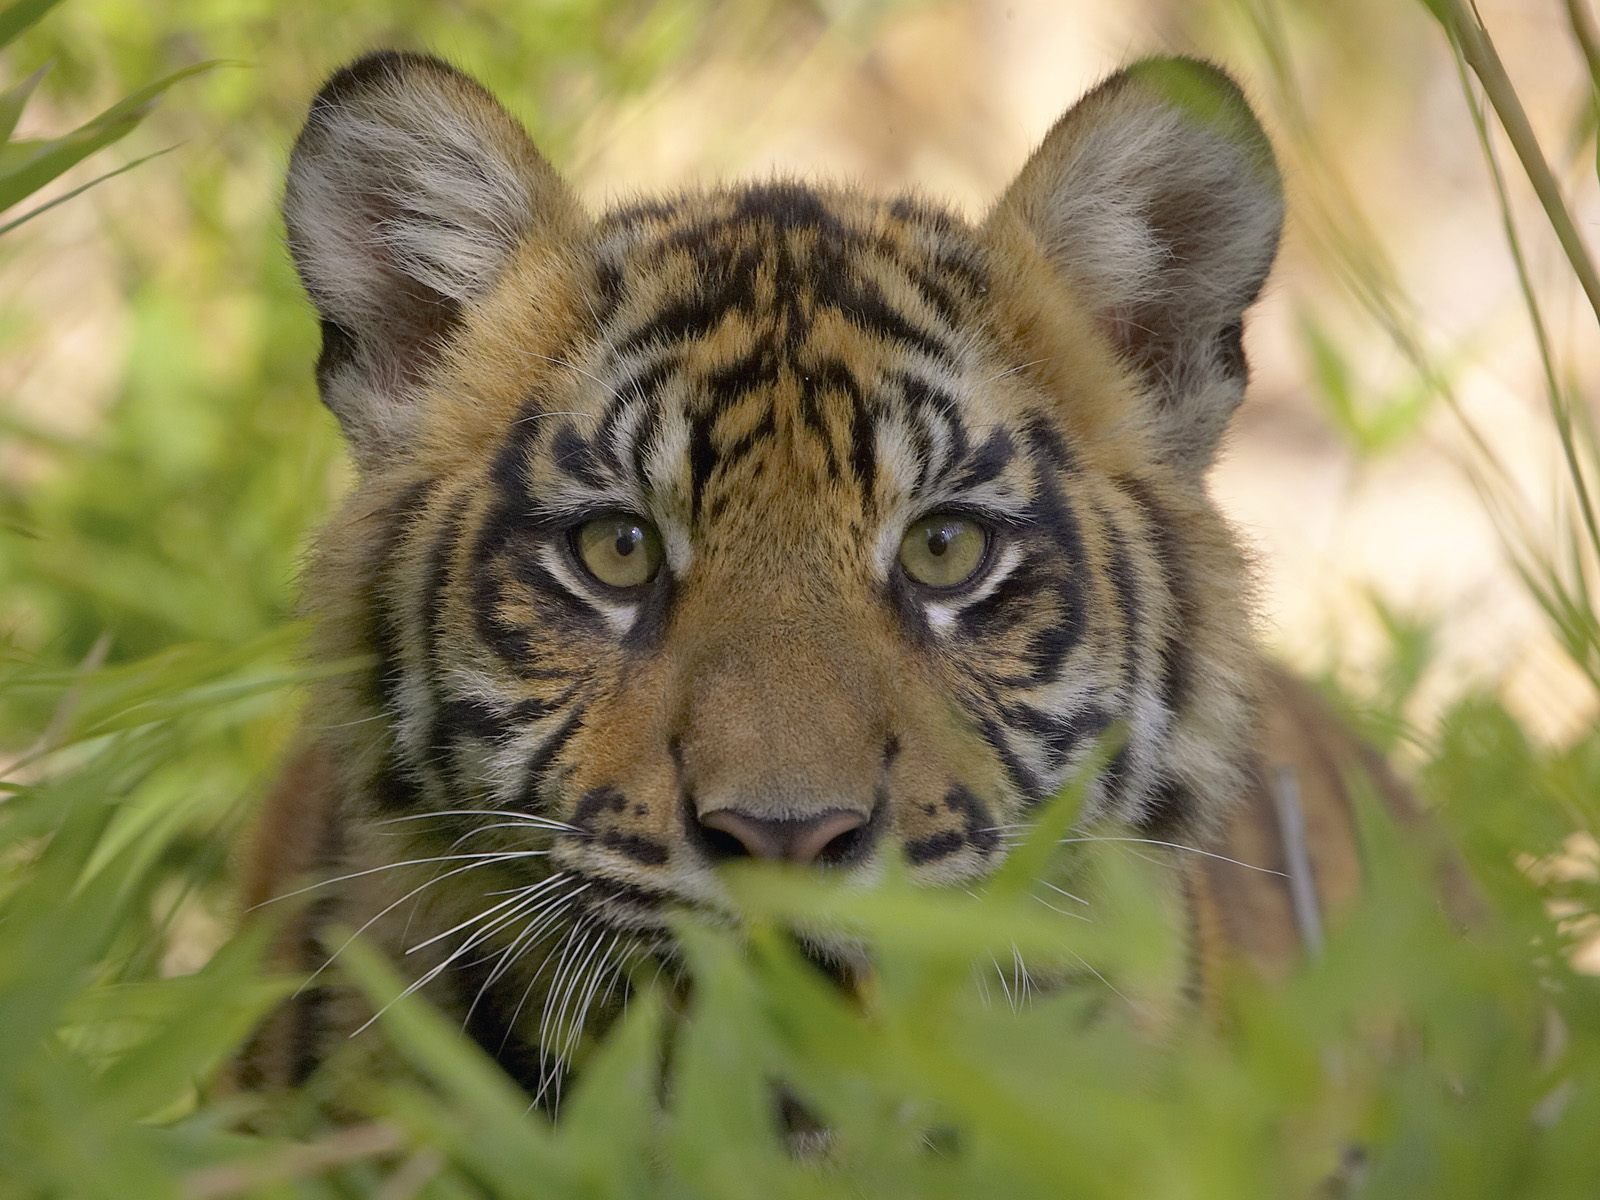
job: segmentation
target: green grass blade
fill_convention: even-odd
[[[177,146],[171,146],[140,157],[120,167],[102,174],[72,189],[64,194],[34,208],[18,217],[0,225],[0,237],[9,233],[25,223],[49,211],[98,185],[127,172],[147,162],[171,152]]]
[[[0,93],[0,145],[8,141],[30,97],[47,72],[49,67],[41,67],[31,75]]]
[[[74,131],[56,138],[9,143],[0,157],[0,212],[8,208],[37,190],[94,152],[124,137],[136,127],[163,93],[179,82],[211,68],[215,63],[202,63],[175,72],[134,92]]]
[[[17,0],[0,11],[0,49],[38,21],[58,4],[61,0]]]

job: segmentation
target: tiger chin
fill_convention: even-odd
[[[346,66],[318,94],[291,156],[284,210],[292,258],[322,324],[317,379],[357,467],[356,486],[318,539],[304,588],[318,660],[369,664],[316,684],[303,745],[269,799],[247,867],[250,906],[320,883],[281,937],[282,960],[304,975],[324,963],[330,929],[363,929],[535,1096],[549,1093],[589,1012],[602,1019],[629,956],[671,954],[666,915],[678,905],[717,909],[719,863],[777,859],[864,879],[898,859],[918,883],[974,886],[1006,858],[1007,838],[1118,729],[1122,747],[1088,789],[1083,816],[1177,848],[1174,895],[1190,945],[1192,995],[1230,958],[1283,971],[1308,933],[1306,903],[1333,912],[1359,887],[1359,860],[1341,771],[1360,764],[1399,812],[1406,795],[1298,682],[1264,667],[1252,628],[1250,566],[1207,493],[1206,474],[1246,386],[1243,320],[1272,267],[1283,218],[1282,186],[1269,143],[1236,85],[1214,66],[1183,58],[1145,59],[1103,81],[1061,118],[987,214],[975,224],[932,201],[780,179],[677,193],[591,213],[483,87],[436,58],[381,52]],[[239,1075],[248,1085],[297,1084],[365,1017],[350,995],[312,985],[284,1006],[257,1038]]]

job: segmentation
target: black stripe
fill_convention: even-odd
[[[1044,459],[1045,469],[1038,472],[1038,486],[1027,517],[1034,526],[1051,534],[1065,560],[1057,594],[1063,610],[1062,620],[1036,633],[1030,641],[1027,657],[1036,680],[1042,682],[1056,673],[1067,655],[1082,641],[1088,627],[1088,595],[1082,578],[1088,566],[1080,525],[1063,490],[1056,483],[1055,475],[1070,473],[1074,460],[1056,433],[1038,420],[1028,426],[1028,440],[1035,455]]]
[[[834,308],[851,323],[861,330],[915,349],[937,362],[953,365],[957,358],[951,347],[935,334],[912,323],[905,315],[889,304],[876,285],[868,281],[840,276],[825,276],[816,282],[818,303]]]
[[[1103,734],[1115,719],[1113,714],[1097,703],[1091,702],[1068,714],[1048,712],[1026,704],[1007,705],[1001,713],[1007,721],[1040,737],[1050,753],[1053,767],[1064,765],[1080,745]]]
[[[1110,547],[1108,569],[1122,619],[1127,655],[1136,660],[1140,646],[1142,611],[1138,582],[1130,552],[1128,537],[1113,512],[1097,509]],[[1129,661],[1130,675],[1136,668],[1136,662]]]
[[[719,456],[719,465],[729,469],[755,450],[760,444],[774,436],[776,432],[776,415],[769,407],[763,414],[761,420],[754,428],[742,435],[724,449]]]
[[[851,439],[852,443],[851,461],[852,469],[865,501],[870,501],[875,488],[876,478],[876,431],[865,403],[857,396],[852,409]]]
[[[627,803],[625,795],[613,785],[604,785],[587,790],[580,798],[574,809],[571,819],[572,824],[583,830],[592,831],[597,818],[604,812],[619,814],[625,810]]]
[[[1175,714],[1186,706],[1191,695],[1192,669],[1186,646],[1188,637],[1198,623],[1198,611],[1189,574],[1187,555],[1175,530],[1173,520],[1142,481],[1124,476],[1113,481],[1137,506],[1155,541],[1156,556],[1168,593],[1172,596],[1177,613],[1176,628],[1164,630],[1159,654],[1162,667],[1161,696],[1168,711]]]
[[[776,384],[779,373],[779,357],[769,338],[763,338],[742,357],[715,369],[706,378],[704,384],[707,393],[716,407],[726,407],[750,392]]]
[[[1053,534],[1065,561],[1053,579],[1039,579],[1042,586],[1053,585],[1053,595],[1057,605],[1056,619],[1048,621],[1032,633],[1022,654],[1028,673],[1025,682],[1034,686],[1048,682],[1057,675],[1067,656],[1082,642],[1088,627],[1087,594],[1081,574],[1086,567],[1080,533],[1075,519],[1060,492],[1051,485],[1043,483],[1029,511],[1030,518],[1041,528]]]
[[[1041,415],[1036,415],[1028,420],[1025,427],[1025,435],[1036,457],[1044,459],[1051,469],[1060,474],[1067,475],[1075,473],[1077,469],[1076,458],[1063,439],[1060,431],[1051,424],[1047,418]]]
[[[759,247],[743,247],[721,260],[708,263],[712,270],[700,288],[669,303],[644,324],[622,336],[617,345],[618,354],[658,344],[667,344],[701,338],[711,333],[733,312],[750,312],[756,305],[755,285],[761,263]],[[674,246],[704,255],[704,231],[689,229],[674,235]]]
[[[651,583],[637,604],[633,621],[624,632],[621,641],[622,647],[631,652],[640,652],[658,647],[665,635],[676,589],[674,575],[668,570],[662,569]]]
[[[378,810],[385,812],[411,812],[422,807],[423,796],[421,788],[408,767],[398,756],[397,752],[391,750],[382,760],[371,782],[371,797]]]
[[[890,201],[888,211],[895,219],[924,227],[938,233],[950,235],[962,229],[963,223],[951,213],[919,196],[903,194]]]
[[[551,446],[551,462],[557,469],[588,486],[597,489],[605,485],[606,479],[596,446],[607,444],[598,437],[592,442],[580,436],[571,422],[563,422],[553,435]]]
[[[652,866],[664,865],[669,860],[669,849],[666,844],[658,840],[640,835],[608,830],[601,834],[598,839],[601,845],[643,865]]]
[[[646,394],[645,409],[635,428],[634,436],[630,449],[632,473],[632,478],[641,485],[647,484],[648,478],[646,459],[653,447],[663,417],[663,408],[660,400],[653,390]],[[652,387],[659,381],[659,377],[652,377]],[[661,369],[661,376],[665,375],[665,368]]]
[[[678,209],[672,201],[664,199],[645,199],[617,207],[604,215],[598,223],[601,233],[618,228],[627,229],[654,222],[670,222],[678,216]]]
[[[714,414],[702,413],[691,417],[689,455],[691,494],[691,521],[697,520],[703,503],[705,489],[718,464],[713,438]]]
[[[896,378],[904,402],[911,407],[916,418],[931,425],[935,418],[944,423],[951,446],[950,457],[952,461],[965,457],[969,452],[969,444],[959,405],[951,394],[927,380],[911,374],[899,374]]]
[[[456,698],[438,701],[429,741],[429,752],[441,766],[461,739],[470,738],[497,743],[505,741],[510,733],[510,726],[493,707],[480,701]]]
[[[1012,786],[1025,800],[1033,802],[1043,797],[1046,791],[1041,780],[1012,752],[998,723],[990,717],[979,717],[978,722],[979,733],[998,756]]]
[[[947,791],[943,799],[943,808],[962,820],[961,830],[949,829],[906,841],[905,848],[906,858],[912,865],[921,865],[969,847],[982,854],[990,854],[999,844],[999,836],[986,806],[968,787],[956,783]],[[937,812],[937,806],[929,805],[926,811]]]
[[[1139,583],[1130,551],[1129,540],[1115,512],[1097,509],[1109,546],[1108,568],[1123,626],[1123,672],[1130,696],[1143,680],[1145,657],[1142,644],[1143,611]],[[1129,784],[1130,747],[1125,745],[1118,750],[1102,775],[1102,783],[1108,803],[1115,812],[1120,809],[1123,796]]]
[[[954,330],[960,327],[963,315],[962,305],[958,302],[952,290],[931,271],[916,263],[907,262],[901,264],[908,277],[924,299],[946,325]]]
[[[1015,444],[1008,431],[997,427],[988,437],[959,464],[960,473],[955,480],[955,486],[968,489],[990,482],[1002,474],[1015,458]]]
[[[524,779],[518,793],[516,807],[522,812],[537,812],[540,806],[540,788],[551,764],[564,748],[583,720],[587,706],[585,702],[577,702],[558,728],[547,736],[538,749],[524,764]]]
[[[514,578],[528,588],[539,602],[537,615],[541,632],[557,631],[581,634],[603,633],[606,616],[598,601],[587,595],[572,590],[539,560],[546,544],[540,539],[527,548],[526,552],[509,555],[507,560]],[[551,553],[563,553],[559,547],[552,547]]]
[[[757,221],[770,224],[784,230],[811,230],[836,238],[847,236],[851,233],[814,190],[794,182],[770,182],[750,185],[742,189],[735,200],[732,221]]]
[[[802,377],[800,392],[801,407],[800,412],[803,423],[822,445],[826,459],[826,477],[829,481],[840,479],[841,470],[832,435],[821,401],[822,394],[841,386],[831,376],[834,372],[848,380],[848,376],[841,365],[830,361],[811,371],[807,371]],[[846,381],[842,386],[853,389],[853,382]]]
[[[1194,808],[1194,800],[1187,788],[1175,780],[1167,779],[1158,783],[1147,795],[1135,824],[1140,832],[1168,840],[1183,827]]]
[[[491,462],[487,478],[494,490],[494,499],[477,530],[470,558],[472,621],[478,640],[521,678],[529,680],[565,679],[567,673],[537,666],[533,627],[506,619],[499,611],[509,577],[520,578],[529,570],[530,554],[554,532],[549,523],[537,519],[527,460],[544,422],[533,419],[542,411],[536,397],[524,403],[508,437]],[[569,623],[591,628],[593,621],[569,616]],[[541,569],[536,573],[541,584],[547,576]],[[571,596],[562,588],[557,599]]]
[[[944,807],[949,811],[961,816],[964,822],[967,841],[980,851],[987,853],[998,847],[1000,837],[987,807],[977,795],[964,785],[956,784],[949,789],[944,798]]]
[[[441,649],[444,630],[444,609],[450,574],[451,556],[458,542],[470,494],[462,491],[451,500],[446,515],[432,539],[428,555],[420,613],[424,658],[424,672],[434,709],[431,727],[426,738],[427,751],[439,772],[446,773],[451,748],[458,733],[472,725],[478,716],[462,711],[447,711],[440,701],[440,682],[444,668]]]
[[[908,862],[913,865],[920,865],[947,856],[960,850],[966,845],[967,839],[963,833],[953,830],[946,830],[922,838],[908,839],[905,844],[905,855]]]
[[[984,597],[969,604],[960,611],[957,620],[963,632],[971,638],[994,639],[1010,633],[1026,618],[1037,615],[1037,608],[1023,603],[1031,597],[1036,597],[1052,583],[1051,577],[1040,568],[1036,556],[1024,559]]]
[[[626,283],[623,264],[619,261],[606,259],[596,263],[594,284],[596,296],[595,316],[600,326],[604,327],[616,319],[626,295]]]

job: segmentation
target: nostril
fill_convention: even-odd
[[[864,847],[867,840],[867,824],[863,822],[855,827],[839,833],[826,843],[816,855],[815,860],[819,865],[832,866],[844,864],[854,859]]]
[[[733,809],[719,809],[699,817],[699,824],[704,835],[707,852],[717,861],[746,857],[753,858],[778,859],[786,857],[782,826],[788,824],[750,816]]]
[[[708,856],[713,860],[719,862],[754,856],[750,848],[736,835],[702,821],[700,827],[702,847]]]
[[[842,864],[852,857],[863,841],[867,822],[864,816],[855,812],[842,811],[827,814],[819,818],[793,840],[790,856],[794,861],[831,866]]]
[[[868,841],[868,821],[864,815],[846,810],[834,810],[804,818],[762,818],[733,809],[719,809],[699,816],[697,820],[703,850],[714,862],[747,857],[831,866],[841,865],[857,856]]]

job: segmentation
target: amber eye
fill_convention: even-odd
[[[902,539],[899,554],[900,566],[913,581],[931,588],[950,589],[969,581],[983,565],[989,541],[988,530],[970,518],[957,514],[935,513],[912,523]]]
[[[661,539],[653,525],[642,519],[622,514],[615,514],[589,520],[574,530],[573,537],[574,552],[585,568],[596,580],[611,587],[623,589],[640,587],[656,577],[663,558]]]

